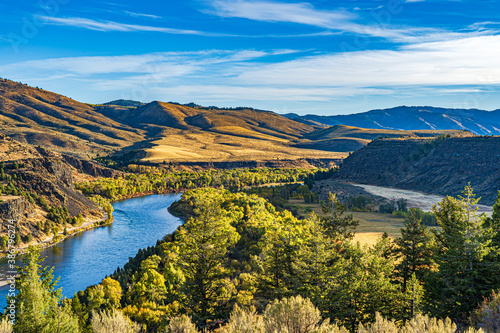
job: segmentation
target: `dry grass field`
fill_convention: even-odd
[[[354,241],[358,241],[362,244],[371,245],[375,244],[378,239],[382,236],[384,232],[388,233],[389,237],[393,238],[400,237],[400,231],[404,226],[404,218],[398,218],[385,214],[381,214],[377,212],[354,212],[348,211],[347,214],[352,214],[355,219],[359,220],[359,226],[356,228]],[[312,211],[319,215],[323,215],[320,204],[304,204],[303,200],[291,199],[290,203],[296,206],[300,215],[305,217]]]

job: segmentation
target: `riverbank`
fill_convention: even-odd
[[[67,237],[65,240],[42,250],[41,257],[47,258],[42,262],[42,267],[55,267],[53,275],[60,278],[57,287],[62,289],[64,297],[72,298],[75,293],[92,285],[100,283],[102,279],[113,274],[117,267],[122,267],[128,263],[130,257],[135,257],[139,251],[156,245],[158,240],[175,231],[182,221],[168,213],[168,208],[174,201],[179,200],[180,194],[174,195],[152,195],[115,202],[113,215],[114,219],[113,223],[104,227],[99,227]],[[8,285],[0,289],[0,309],[5,304],[4,297],[8,290]],[[0,271],[8,271],[8,263],[4,258],[0,263]],[[16,261],[20,263],[22,258],[18,257]]]

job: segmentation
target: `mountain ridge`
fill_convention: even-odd
[[[386,109],[376,109],[356,114],[324,116],[310,114],[303,116],[291,113],[282,115],[288,118],[306,123],[313,122],[329,126],[340,125],[356,126],[364,128],[397,130],[434,130],[453,129],[458,130],[463,129],[479,135],[500,135],[500,109],[490,111],[475,109],[445,108],[426,106],[399,106]]]

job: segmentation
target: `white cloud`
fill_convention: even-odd
[[[127,11],[125,11],[125,13],[131,16],[136,17],[141,17],[155,19],[159,19],[162,17],[160,16],[149,14],[139,13]]]
[[[90,19],[74,17],[64,18],[44,16],[40,16],[40,19],[46,24],[52,25],[69,26],[98,31],[111,31],[130,32],[134,31],[151,32],[156,32],[172,34],[190,35],[213,36],[231,36],[231,35],[211,33],[193,30],[178,29],[161,27],[157,27],[141,25],[127,24],[110,21],[99,21]]]
[[[216,0],[212,2],[213,9],[213,13],[222,17],[228,17],[245,18],[258,21],[277,22],[289,22],[310,25],[330,29],[334,29],[340,26],[342,22],[346,22],[354,17],[354,15],[343,11],[318,11],[311,5],[307,3],[283,3],[264,1],[230,0]]]
[[[364,36],[384,38],[397,43],[418,43],[426,41],[433,41],[446,40],[484,34],[491,34],[493,31],[471,27],[472,31],[465,31],[458,33],[435,28],[417,27],[399,27],[391,26],[391,20],[403,10],[403,4],[388,6],[388,8],[381,7],[371,10],[371,16],[364,25],[356,23],[357,15],[341,10],[334,11],[317,9],[308,3],[287,3],[264,0],[257,1],[251,0],[211,0],[212,9],[205,12],[222,17],[233,18],[240,18],[268,22],[278,22],[302,24]]]
[[[365,51],[315,56],[275,64],[271,64],[243,72],[238,76],[239,80],[253,84],[265,82],[270,85],[287,86],[301,85],[306,86],[333,86],[378,87],[414,86],[500,84],[500,50],[497,46],[500,42],[500,36],[482,36],[450,41],[426,43],[407,46],[395,51]]]
[[[250,50],[231,51],[215,50],[192,52],[171,52],[126,56],[104,57],[100,56],[50,59],[24,62],[0,66],[2,76],[35,84],[42,82],[47,89],[49,84],[63,81],[76,86],[87,94],[111,92],[121,96],[125,92],[141,91],[140,100],[212,101],[217,105],[231,100],[236,105],[241,101],[267,101],[288,103],[307,102],[327,102],[350,96],[360,98],[367,96],[421,97],[427,99],[431,96],[474,94],[490,94],[500,86],[500,49],[496,46],[500,44],[500,35],[464,38],[450,41],[430,42],[403,46],[395,50],[378,50],[325,54],[306,53],[308,57],[296,50],[274,50],[270,51]],[[295,53],[295,59],[276,63],[269,62],[274,55]]]

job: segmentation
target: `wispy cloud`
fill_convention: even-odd
[[[162,17],[160,16],[150,14],[140,13],[135,12],[125,11],[125,13],[131,16],[136,17],[141,17],[155,19],[159,19]]]
[[[365,36],[384,38],[399,43],[417,43],[427,41],[437,41],[484,34],[490,34],[492,30],[478,29],[471,27],[472,31],[456,32],[433,28],[423,27],[399,27],[388,24],[392,15],[397,15],[386,11],[383,12],[384,20],[377,20],[377,9],[373,10],[372,20],[362,24],[356,23],[357,19],[361,19],[358,15],[342,10],[321,10],[308,3],[287,3],[264,0],[257,1],[251,0],[211,0],[211,9],[204,12],[227,18],[242,18],[256,21],[292,23],[307,25],[325,29],[334,30]]]
[[[38,17],[46,24],[50,25],[67,26],[86,29],[90,30],[108,32],[112,31],[125,32],[152,32],[183,35],[194,35],[210,37],[229,37],[252,38],[260,38],[264,37],[269,38],[288,38],[309,37],[333,35],[334,33],[328,31],[324,32],[304,34],[281,34],[247,35],[241,35],[222,33],[217,33],[192,30],[179,29],[162,27],[157,27],[144,25],[128,24],[111,21],[102,21],[77,17],[62,18],[45,16]]]
[[[192,30],[178,29],[162,27],[147,26],[143,25],[127,24],[110,21],[101,21],[76,17],[64,18],[44,16],[39,17],[47,24],[65,26],[69,26],[81,28],[98,31],[111,31],[130,32],[134,31],[151,32],[158,32],[172,34],[190,35],[213,36],[230,36],[232,35],[213,33]]]
[[[328,54],[291,50],[244,50],[234,51],[214,50],[194,52],[165,52],[130,56],[62,58],[32,61],[0,66],[1,75],[26,82],[60,82],[63,76],[65,84],[73,82],[81,90],[86,90],[88,95],[114,92],[119,96],[144,86],[142,100],[213,101],[214,105],[232,101],[279,102],[326,102],[349,96],[413,96],[457,95],[471,93],[485,93],[481,87],[500,87],[500,50],[496,45],[500,44],[500,35],[490,35],[464,38],[450,41],[430,42],[402,46],[393,50],[374,50]],[[289,53],[295,60],[275,62],[282,57],[270,58]]]
[[[213,10],[210,12],[222,17],[228,17],[243,18],[260,21],[275,22],[289,22],[309,25],[331,29],[339,26],[355,17],[354,15],[343,11],[321,11],[317,10],[311,5],[307,3],[283,3],[264,1],[256,1],[238,0],[234,1],[222,0],[216,0],[212,2]]]

